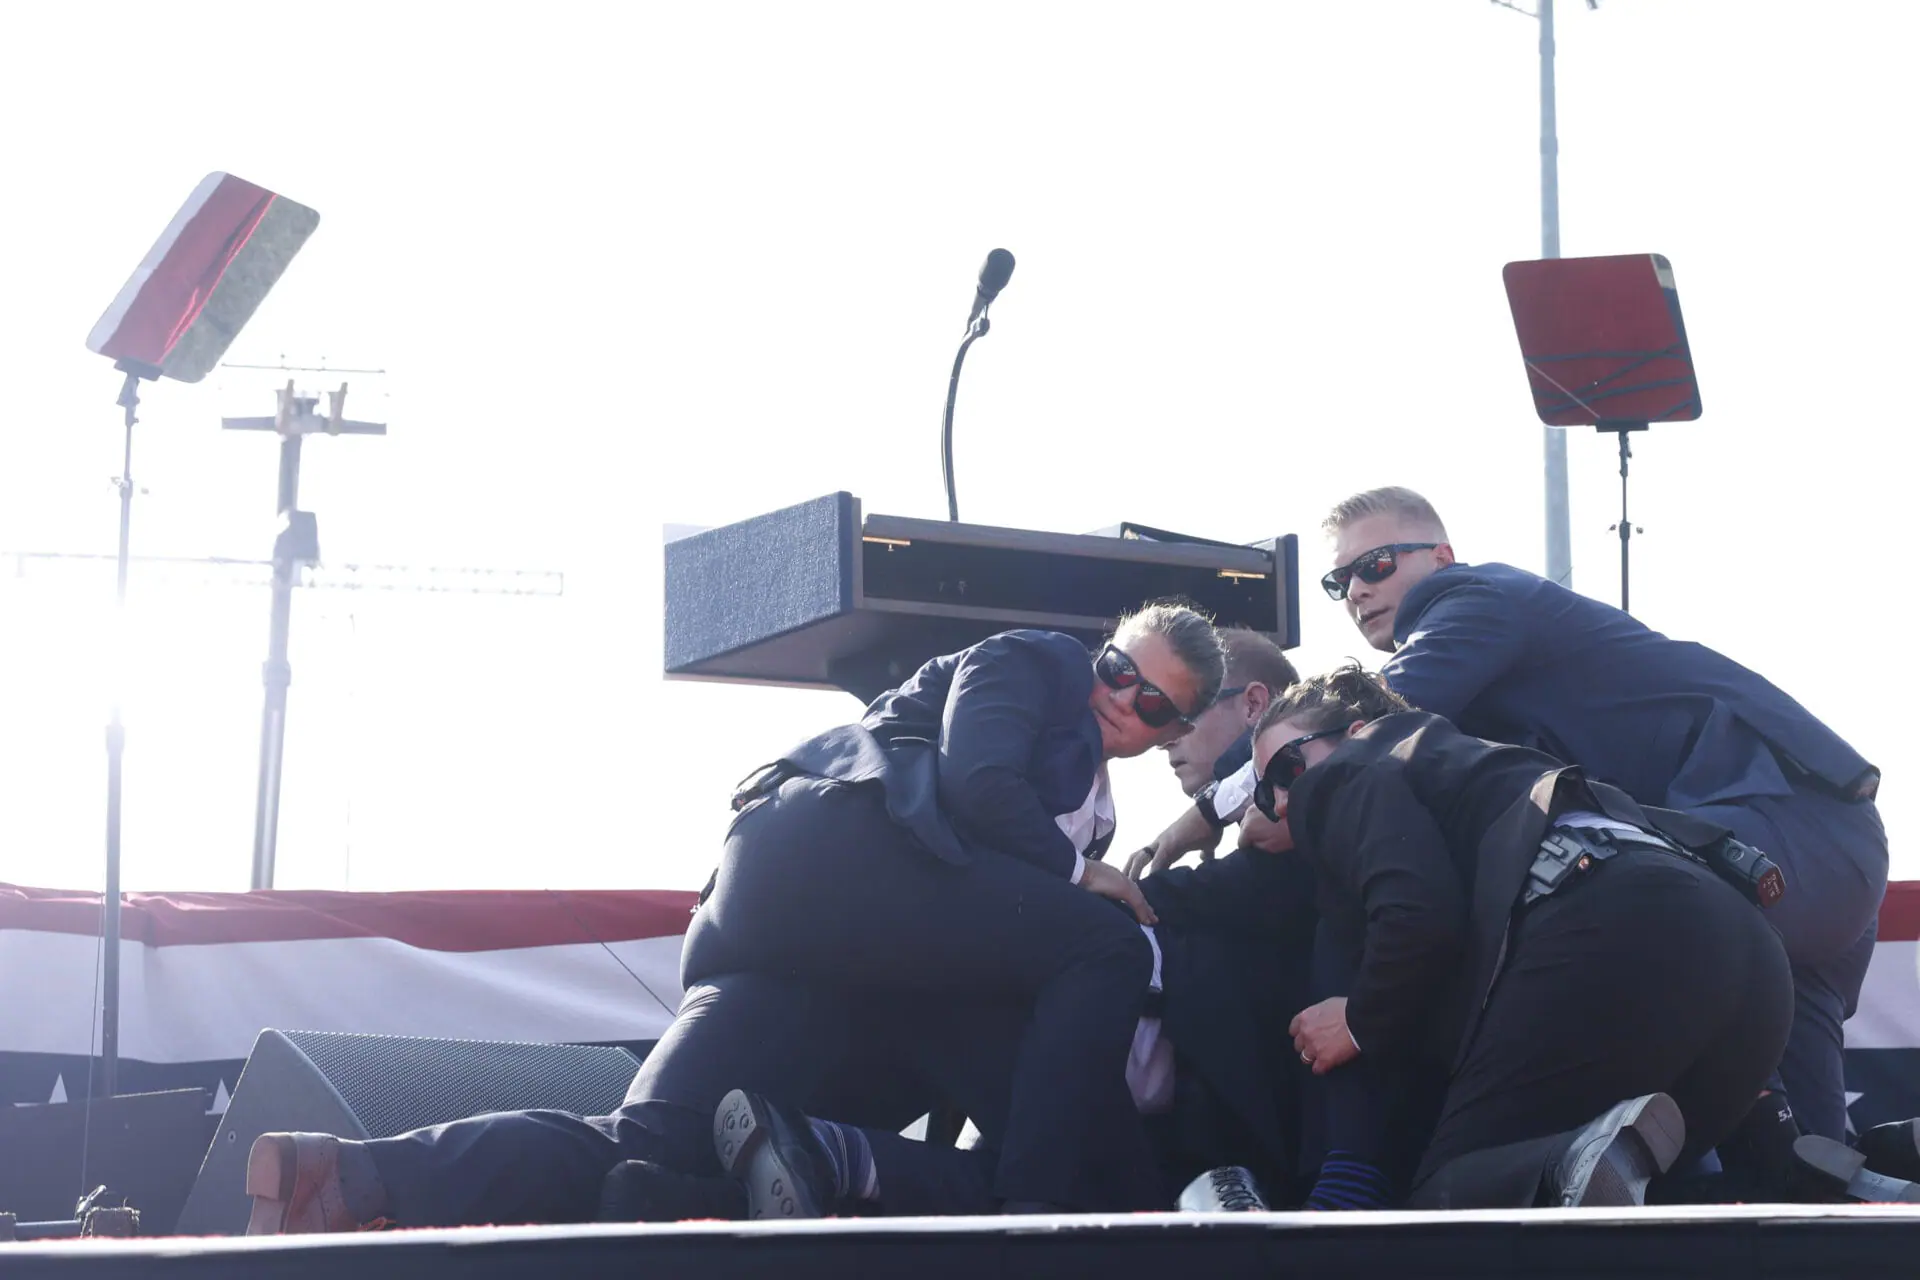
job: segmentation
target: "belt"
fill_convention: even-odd
[[[1519,900],[1523,906],[1553,894],[1600,863],[1626,850],[1640,848],[1656,850],[1694,861],[1699,860],[1680,846],[1655,833],[1640,830],[1625,832],[1607,828],[1554,827],[1544,839],[1530,868]]]

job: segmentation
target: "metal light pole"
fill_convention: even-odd
[[[1530,11],[1506,0],[1491,0],[1496,4],[1535,18],[1539,22],[1540,104],[1541,256],[1554,259],[1561,256],[1558,191],[1558,153],[1555,78],[1554,0],[1536,0],[1538,11]],[[1572,587],[1566,434],[1563,429],[1543,426],[1545,497],[1546,577],[1564,586]],[[1597,8],[1598,0],[1586,0],[1589,10]]]
[[[1543,259],[1560,257],[1558,191],[1558,151],[1555,85],[1554,0],[1538,0],[1540,37],[1541,189],[1541,231]],[[1563,586],[1572,587],[1567,439],[1565,430],[1542,426],[1545,470],[1546,577]]]

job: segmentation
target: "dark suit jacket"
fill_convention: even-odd
[[[1162,951],[1162,1029],[1180,1057],[1180,1071],[1195,1070],[1267,1155],[1269,1167],[1291,1174],[1299,1140],[1297,1076],[1288,1025],[1306,1003],[1315,918],[1315,870],[1304,857],[1240,849],[1197,866],[1169,868],[1144,879],[1140,888],[1160,919],[1154,932]]]
[[[1290,791],[1288,822],[1294,841],[1320,871],[1322,919],[1338,941],[1362,957],[1348,997],[1347,1022],[1363,1053],[1458,1064],[1497,975],[1514,907],[1543,837],[1559,814],[1581,807],[1664,833],[1689,848],[1701,848],[1726,834],[1726,829],[1689,815],[1639,806],[1626,794],[1536,751],[1472,738],[1437,716],[1411,711],[1375,720],[1299,778]]]
[[[1091,656],[1082,643],[1060,633],[1018,629],[998,634],[970,648],[928,661],[903,685],[876,698],[858,723],[829,730],[799,745],[777,762],[796,774],[882,786],[890,816],[934,855],[962,865],[982,850],[1018,857],[1064,877],[1073,874],[1076,852],[1054,818],[1084,804],[1104,757],[1098,723],[1088,705],[1093,679]]]
[[[1441,715],[1478,737],[1529,746],[1582,767],[1590,776],[1620,787],[1641,803],[1683,808],[1754,795],[1785,795],[1798,770],[1849,796],[1878,782],[1873,766],[1794,700],[1759,675],[1706,647],[1664,637],[1620,610],[1508,565],[1486,564],[1443,568],[1407,592],[1394,624],[1400,649],[1382,668],[1390,685],[1416,707]]]

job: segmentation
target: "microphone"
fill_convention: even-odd
[[[990,252],[979,274],[975,299],[968,320],[967,333],[958,350],[951,374],[942,427],[942,468],[950,522],[958,522],[958,514],[953,473],[951,436],[953,415],[960,372],[969,345],[989,331],[990,323],[985,312],[1010,280],[1015,264],[1014,255],[1002,247]]]
[[[967,323],[970,328],[985,312],[1009,281],[1016,264],[1015,256],[1003,248],[995,248],[988,256],[980,271],[975,299]]]

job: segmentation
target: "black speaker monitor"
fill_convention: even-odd
[[[180,1217],[178,1232],[187,1235],[243,1235],[251,1208],[244,1186],[246,1160],[254,1139],[266,1132],[319,1132],[351,1139],[381,1138],[494,1111],[556,1109],[584,1115],[603,1115],[619,1108],[640,1060],[619,1047],[508,1043],[331,1033],[265,1030],[257,1039]]]

